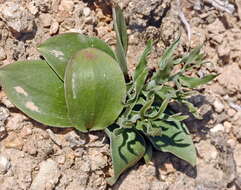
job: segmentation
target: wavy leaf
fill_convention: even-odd
[[[179,122],[173,122],[155,121],[154,123],[162,128],[162,135],[160,136],[154,136],[156,137],[148,136],[148,137],[151,142],[156,149],[164,152],[168,152],[173,154],[178,157],[186,161],[192,165],[193,166],[197,165],[196,164],[196,152],[195,147],[189,134],[188,135],[188,130],[185,125]]]
[[[183,75],[179,76],[179,80],[182,85],[185,86],[189,87],[190,88],[195,88],[199,86],[200,85],[201,85],[205,84],[209,82],[218,76],[219,75],[215,75],[209,74],[211,75],[206,75],[205,77],[201,78],[188,77]]]
[[[146,146],[145,141],[141,135],[136,131],[132,129],[124,129],[118,134],[120,135],[115,135],[113,126],[110,127],[105,130],[107,134],[110,139],[111,151],[112,161],[114,172],[114,176],[108,179],[108,184],[113,185],[122,173],[127,169],[131,167],[137,163],[143,156],[146,150],[145,147]]]

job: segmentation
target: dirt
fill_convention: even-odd
[[[183,0],[178,8],[177,1],[165,0],[127,0],[117,1],[124,11],[128,26],[129,41],[128,58],[130,74],[132,72],[147,40],[151,38],[155,43],[155,48],[149,59],[151,67],[156,67],[158,59],[164,50],[178,35],[181,28],[181,43],[176,51],[177,56],[198,45],[203,43],[203,50],[210,62],[203,68],[196,72],[200,75],[211,72],[220,74],[211,84],[206,85],[200,90],[201,95],[192,97],[191,101],[197,106],[203,116],[203,120],[197,120],[191,117],[187,122],[197,149],[198,155],[197,167],[193,168],[183,161],[167,153],[155,152],[150,164],[146,165],[141,161],[122,175],[116,184],[112,187],[107,186],[105,179],[112,175],[111,161],[108,141],[104,133],[98,132],[83,134],[71,128],[67,129],[52,128],[33,121],[11,104],[2,90],[0,92],[0,190],[18,190],[22,189],[43,190],[90,190],[103,189],[124,190],[128,189],[139,190],[217,190],[241,190],[241,184],[241,119],[241,4],[240,0],[213,0],[229,5],[225,8],[216,7],[214,2],[197,0],[193,1]],[[3,65],[26,59],[38,59],[40,56],[36,49],[37,45],[50,37],[61,33],[73,31],[92,36],[98,36],[112,46],[115,46],[115,36],[111,14],[111,5],[110,1],[96,0],[0,0],[0,60]],[[180,18],[179,8],[181,8],[186,20],[189,24],[192,34],[189,42],[188,29]],[[19,93],[25,93],[22,88],[18,88]],[[233,12],[227,8],[236,8]],[[28,105],[34,109],[36,109],[35,105]]]

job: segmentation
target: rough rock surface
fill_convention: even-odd
[[[185,53],[188,49],[203,43],[203,51],[210,62],[197,73],[215,72],[220,74],[213,83],[206,85],[201,95],[193,97],[190,101],[194,102],[203,116],[203,120],[197,120],[192,117],[186,122],[190,130],[198,152],[198,163],[196,169],[167,153],[155,152],[151,164],[145,165],[142,161],[122,175],[116,184],[112,187],[107,186],[105,179],[111,176],[112,171],[108,140],[103,140],[106,136],[101,132],[83,134],[71,129],[62,129],[45,126],[32,120],[15,108],[7,98],[2,89],[0,91],[0,190],[36,189],[75,190],[103,190],[107,189],[120,190],[130,189],[137,190],[237,190],[241,189],[241,134],[240,130],[241,122],[241,75],[241,6],[240,1],[219,1],[234,4],[236,9],[233,14],[221,11],[208,1],[193,1],[185,0],[181,1],[181,9],[192,30],[190,42],[188,40],[187,30],[179,16],[179,10],[175,1],[167,0],[114,0],[123,8],[127,22],[129,38],[128,61],[130,73],[134,69],[137,61],[143,50],[148,39],[154,39],[154,49],[149,58],[149,67],[156,67],[158,61],[164,50],[179,34],[179,27],[182,31],[181,42],[176,53],[178,55]],[[78,32],[92,36],[97,36],[113,46],[116,42],[111,15],[110,1],[98,0],[7,0],[0,0],[0,59],[2,66],[17,61],[31,59],[38,59],[40,55],[36,50],[36,46],[51,36],[66,32]]]

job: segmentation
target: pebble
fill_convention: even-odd
[[[225,127],[225,132],[229,133],[230,132],[232,128],[232,124],[230,122],[226,121],[223,123],[224,129]]]
[[[47,13],[48,14],[41,14],[39,17],[40,20],[44,27],[46,28],[50,27],[52,19],[52,16],[51,15]]]
[[[89,16],[91,12],[90,8],[86,7],[83,9],[83,14],[86,18],[87,17]]]
[[[7,108],[1,107],[0,108],[0,121],[5,121],[9,116],[9,112]]]
[[[235,110],[230,108],[229,110],[228,108],[227,114],[231,117],[233,117],[236,113],[236,111]]]
[[[57,33],[59,29],[59,23],[57,21],[53,21],[50,27],[50,32],[49,30],[50,35],[53,35]]]
[[[56,162],[51,159],[49,159],[40,163],[40,169],[37,175],[33,180],[33,182],[31,185],[30,190],[34,190],[49,189],[55,189],[55,187],[58,182],[61,175],[61,174],[58,167]]]
[[[216,112],[219,113],[220,113],[224,110],[224,106],[222,102],[218,100],[215,100],[214,104],[213,104]]]
[[[7,57],[6,53],[5,52],[4,48],[0,47],[0,61],[2,61],[6,59]]]
[[[11,167],[11,163],[9,159],[4,156],[0,155],[0,174],[4,174],[7,173],[8,169]]]
[[[65,11],[72,12],[74,8],[74,2],[71,0],[62,0],[59,6],[59,10],[61,11]]]
[[[23,139],[22,139],[19,137],[18,136],[16,133],[10,133],[6,138],[4,142],[4,146],[7,148],[12,148],[20,150],[22,150],[23,144]]]
[[[224,126],[221,124],[217,124],[217,125],[210,129],[210,131],[211,133],[224,132]]]
[[[19,5],[21,4],[10,1],[8,1],[0,5],[0,13],[2,17],[1,17],[5,22],[7,26],[11,29],[12,29],[13,33],[30,32],[34,31],[33,30],[34,24],[34,18],[32,14],[26,9]]]
[[[34,2],[32,2],[34,1],[30,2],[27,4],[27,8],[28,8],[31,14],[36,15],[38,12],[38,7],[36,7]]]

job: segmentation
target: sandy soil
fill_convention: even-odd
[[[189,42],[187,29],[180,18],[176,1],[166,0],[116,0],[123,9],[127,20],[129,39],[128,59],[130,72],[132,72],[139,56],[144,48],[147,39],[152,38],[155,42],[155,49],[150,57],[150,67],[155,67],[157,62],[163,51],[177,36],[181,25],[182,39],[176,54],[180,55],[199,44],[204,44],[203,49],[210,63],[197,72],[201,74],[209,72],[220,73],[214,82],[200,89],[201,94],[192,98],[192,102],[199,107],[200,112],[203,116],[203,120],[188,119],[186,122],[192,134],[198,153],[198,163],[196,169],[168,153],[155,152],[152,162],[146,166],[142,160],[134,167],[125,172],[113,187],[107,186],[105,179],[110,176],[112,172],[108,141],[102,132],[96,132],[85,135],[72,129],[59,129],[45,126],[30,119],[12,105],[1,89],[0,94],[0,190],[7,190],[97,190],[111,189],[116,190],[177,190],[241,190],[241,53],[241,0],[219,0],[229,7],[234,8],[233,12],[215,7],[210,1],[186,0],[181,1],[181,8],[190,26],[192,34]],[[61,33],[73,31],[92,36],[97,36],[113,46],[115,45],[115,34],[112,28],[111,7],[110,1],[96,0],[0,0],[0,60],[4,66],[18,60],[38,59],[40,55],[35,48],[39,44],[50,37]]]

